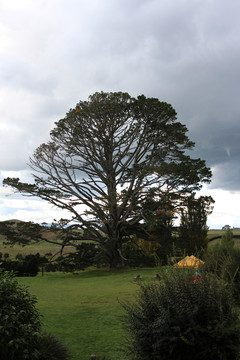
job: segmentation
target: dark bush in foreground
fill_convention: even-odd
[[[180,269],[177,269],[169,274],[162,274],[162,281],[155,282],[148,284],[141,284],[136,304],[123,304],[127,314],[126,324],[130,337],[128,344],[131,359],[142,360],[203,360],[207,359],[237,360],[240,348],[240,332],[238,314],[235,310],[232,296],[224,283],[209,275],[203,275],[196,283],[191,279],[191,275]]]
[[[41,333],[41,327],[39,318],[39,314],[35,307],[36,302],[36,298],[33,296],[22,286],[14,278],[12,273],[0,271],[0,360],[66,360],[70,359],[68,352],[64,345],[57,339],[53,335],[45,333]]]
[[[35,307],[36,299],[32,296],[29,293],[24,287],[20,286],[16,280],[14,279],[12,274],[0,271],[0,360],[31,360],[38,359],[38,352],[36,346],[36,342],[39,334],[40,328],[39,314]]]
[[[66,347],[53,335],[46,332],[43,332],[40,336],[38,340],[38,350],[40,354],[39,360],[67,360],[71,358],[69,353]]]

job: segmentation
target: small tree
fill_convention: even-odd
[[[222,246],[228,248],[232,248],[234,245],[233,233],[229,227],[224,233],[222,236],[221,243]]]
[[[189,195],[183,203],[180,209],[180,213],[181,215],[180,219],[179,234],[179,241],[183,249],[190,255],[194,253],[198,253],[202,250],[206,248],[208,244],[207,235],[208,231],[207,222],[207,216],[211,213],[213,209],[212,204],[215,201],[209,196],[200,196],[199,198],[195,198]]]

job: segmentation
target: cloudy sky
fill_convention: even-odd
[[[173,105],[178,114],[178,120],[188,126],[190,139],[197,143],[192,157],[202,157],[213,170],[213,178],[211,184],[203,189],[203,193],[212,195],[216,202],[214,210],[208,221],[209,228],[220,228],[226,224],[240,228],[240,47],[240,0],[27,0],[0,0],[0,185],[5,177],[19,177],[24,181],[31,181],[27,162],[36,147],[47,140],[54,123],[64,116],[66,112],[80,100],[84,100],[96,91],[124,91],[133,96],[143,94],[149,97],[156,97]],[[63,213],[38,200],[20,196],[1,186],[0,191],[0,220],[15,219],[50,222],[54,218],[64,217]]]

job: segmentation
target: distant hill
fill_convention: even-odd
[[[8,220],[0,221],[2,222],[6,222],[4,223],[11,222],[9,223],[13,222],[17,223],[24,222],[24,221],[16,219],[12,219]]]

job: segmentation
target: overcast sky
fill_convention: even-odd
[[[11,176],[30,181],[27,163],[35,148],[49,139],[49,132],[60,118],[80,100],[84,100],[96,91],[123,91],[135,96],[142,94],[168,102],[176,109],[179,121],[187,125],[190,139],[197,143],[192,157],[202,157],[213,170],[212,184],[204,189],[204,193],[212,195],[216,202],[214,211],[208,221],[209,228],[220,228],[226,224],[240,228],[240,20],[240,0],[49,0],[0,0],[0,185],[4,177]],[[51,222],[52,218],[64,217],[63,213],[52,208],[41,201],[16,195],[10,195],[10,189],[0,187],[0,220],[14,219]]]

